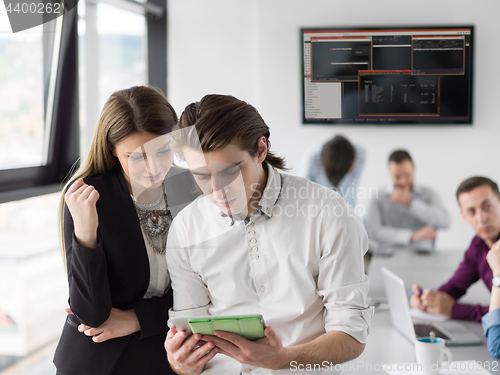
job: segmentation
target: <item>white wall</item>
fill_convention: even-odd
[[[271,128],[272,149],[278,154],[286,157],[292,173],[296,173],[302,153],[306,149],[340,133],[367,148],[367,161],[361,183],[363,187],[377,186],[387,181],[386,161],[390,152],[396,148],[406,148],[412,155],[417,167],[416,182],[434,187],[442,197],[453,218],[452,226],[438,236],[437,247],[443,249],[466,249],[474,233],[460,218],[454,195],[456,188],[461,181],[473,175],[486,175],[500,183],[500,172],[497,166],[500,154],[498,144],[500,140],[498,78],[500,58],[498,19],[500,4],[497,0],[422,0],[416,3],[393,0],[190,0],[169,0],[168,97],[180,115],[185,106],[208,93],[231,94],[254,105]],[[441,25],[475,25],[474,110],[473,126],[407,126],[387,127],[365,126],[304,126],[301,122],[301,57],[299,28],[306,27]]]

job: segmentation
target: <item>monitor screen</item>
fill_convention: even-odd
[[[355,28],[301,28],[303,100],[303,124],[423,124],[472,124],[472,86],[473,26],[428,27]]]

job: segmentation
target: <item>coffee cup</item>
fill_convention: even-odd
[[[423,375],[438,375],[441,368],[447,368],[442,366],[446,354],[447,360],[447,366],[451,363],[453,359],[451,351],[445,347],[445,340],[438,338],[423,337],[418,339],[415,345],[415,351],[417,363],[419,364]]]

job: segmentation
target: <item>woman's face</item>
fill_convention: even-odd
[[[131,192],[135,192],[139,193],[147,189],[154,188],[160,186],[164,179],[172,164],[174,154],[170,145],[171,139],[171,135],[167,134],[159,136],[151,133],[134,133],[118,143],[112,152],[114,156],[118,158],[124,173],[125,178]]]

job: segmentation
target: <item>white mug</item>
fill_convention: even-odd
[[[447,356],[448,366],[452,361],[453,359],[451,351],[445,347],[445,341],[440,338],[435,338],[433,343],[429,337],[424,337],[418,339],[415,345],[415,351],[417,363],[421,366],[422,372],[423,375],[438,375],[442,365],[445,355]]]

